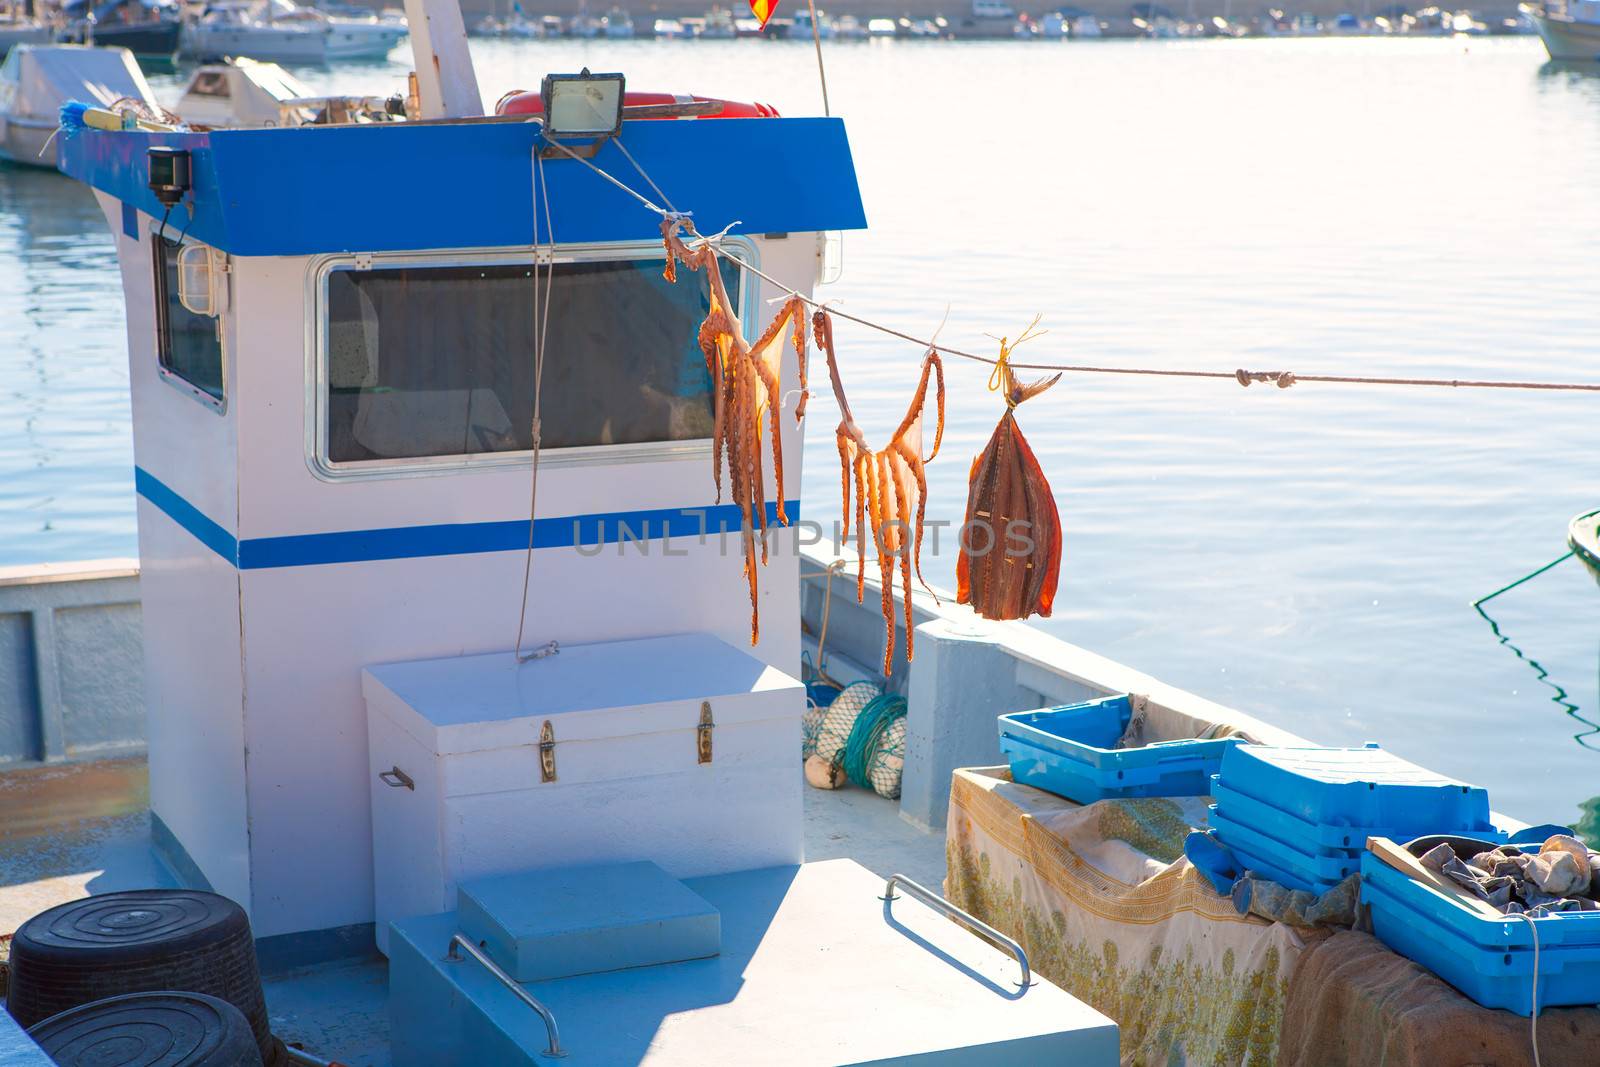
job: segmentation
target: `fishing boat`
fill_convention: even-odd
[[[601,20],[601,36],[610,39],[632,39],[635,35],[635,26],[631,15],[626,9],[615,5]]]
[[[1533,24],[1551,59],[1558,61],[1600,61],[1600,3],[1595,0],[1545,0],[1538,3],[1523,4],[1518,8]]]
[[[947,594],[906,589],[904,611],[881,612],[892,574],[857,577],[846,553],[801,538],[801,328],[759,346],[760,324],[814,295],[830,233],[867,225],[845,123],[686,94],[627,91],[621,74],[558,73],[484,111],[455,0],[412,0],[416,122],[209,130],[158,122],[131,129],[112,106],[63,115],[60,169],[90,188],[114,236],[126,310],[140,559],[0,570],[0,661],[31,667],[0,673],[0,758],[23,764],[0,778],[0,930],[14,931],[8,1012],[0,1013],[0,1067],[40,1067],[65,1018],[95,1021],[98,1064],[126,1063],[122,1025],[149,1034],[148,1003],[87,1001],[21,1026],[47,992],[27,954],[54,929],[93,929],[96,989],[129,992],[140,976],[121,954],[193,945],[186,916],[225,917],[233,987],[181,988],[195,1032],[234,1042],[235,1063],[446,1065],[905,1064],[1113,1067],[1132,1041],[1134,1062],[1223,1062],[1244,1041],[1268,1063],[1301,935],[1238,911],[1166,849],[1204,814],[1161,801],[1094,810],[1010,780],[999,753],[997,714],[1120,695],[1150,739],[1240,732],[1272,744],[1309,743],[1017,622],[988,622]],[[849,685],[900,716],[901,752],[870,746],[896,788],[807,789],[799,758],[816,709],[840,707]],[[761,346],[761,393],[719,490],[720,354]],[[392,175],[421,211],[347,194],[375,172]],[[1072,836],[1104,833],[1094,863],[1052,828],[1073,820]],[[1119,890],[1120,944],[1091,904]],[[1084,898],[1041,910],[1032,897],[1064,883]],[[760,184],[704,160],[761,159]]]
[[[361,18],[333,17],[290,0],[227,0],[208,5],[203,14],[187,28],[181,51],[185,57],[204,60],[240,57],[283,63],[323,64],[344,59],[383,58],[408,34],[405,19],[376,16]]]
[[[67,21],[58,38],[61,42],[127,48],[139,63],[156,70],[169,70],[174,64],[180,47],[183,25],[178,5],[167,0],[107,0],[98,4],[91,0],[73,0],[61,7],[61,14]]]
[[[1569,544],[1574,554],[1599,583],[1600,581],[1600,509],[1579,515],[1573,518],[1569,525]]]
[[[0,69],[0,158],[14,163],[55,169],[57,154],[56,136],[61,106],[71,101],[84,101],[107,105],[125,99],[146,110],[157,105],[155,97],[130,52],[122,48],[95,48],[71,45],[21,45],[11,49]]]
[[[149,792],[120,875],[156,890],[178,883],[249,923],[256,960],[312,1013],[376,1011],[390,1021],[345,1059],[406,1065],[576,1063],[1117,1063],[1117,1026],[1029,969],[1024,951],[907,876],[896,881],[843,856],[807,855],[801,765],[802,555],[774,539],[754,595],[740,550],[741,508],[717,498],[712,470],[713,382],[696,336],[714,300],[754,324],[774,299],[812,292],[827,232],[866,225],[843,122],[673,94],[624,95],[620,75],[563,74],[484,113],[455,0],[413,2],[417,121],[289,129],[123,129],[114,108],[68,113],[60,166],[92,189],[115,234],[127,305],[141,544],[138,583]],[[658,187],[715,238],[669,272],[661,220],[637,198]],[[281,1017],[251,1031],[267,1061],[327,1062],[329,1033],[298,1031]],[[396,213],[392,198],[346,196],[374,173],[411,175],[430,210]],[[790,399],[763,445],[787,451],[797,480],[802,428]],[[704,159],[764,158],[772,180],[749,184]],[[145,941],[151,905],[106,922]],[[936,835],[916,831],[921,879],[942,855]],[[799,387],[799,358],[790,350],[775,369],[783,388]],[[16,969],[10,1007],[27,1015],[27,969]],[[799,506],[771,468],[771,509]],[[823,1013],[794,1010],[823,987],[835,1002]],[[0,911],[41,900],[0,888]],[[665,552],[630,549],[640,537],[666,539]],[[274,1011],[298,1013],[269,978]],[[478,936],[480,914],[510,940]]]

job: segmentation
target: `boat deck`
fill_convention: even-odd
[[[0,800],[9,816],[0,829],[0,936],[8,935],[32,915],[56,904],[87,895],[127,889],[176,885],[175,879],[150,849],[147,776],[144,759],[133,757],[18,769],[0,774]],[[276,972],[264,961],[265,993],[275,1034],[318,1055],[357,1067],[388,1067],[387,961],[377,958]],[[805,789],[806,860],[850,858],[883,877],[898,871],[937,890],[945,873],[944,834],[922,831],[900,817],[897,803],[852,787],[833,792]]]

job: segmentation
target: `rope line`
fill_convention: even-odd
[[[1255,382],[1270,382],[1283,389],[1304,382],[1333,384],[1592,392],[1600,394],[1600,383],[1378,376],[1299,374],[1288,370],[1254,371],[1241,368],[1231,372],[1184,369],[1167,369],[1080,364],[1008,362],[1013,369],[1052,371],[1079,374],[1098,374],[1224,380],[1233,380],[1246,387]],[[939,353],[998,367],[1002,360],[945,346],[840,310],[794,291],[791,287],[723,248],[720,236],[712,238],[701,236],[700,240],[715,244],[722,257],[802,301],[805,305],[926,349],[936,347]],[[692,213],[665,210],[631,187],[555,140],[545,141],[576,160],[662,218],[685,218]],[[624,148],[624,154],[642,174],[646,173]],[[647,182],[661,195],[658,186],[645,174]]]
[[[532,313],[534,332],[534,368],[532,413],[530,427],[531,458],[529,526],[519,620],[514,655],[518,664],[559,653],[559,645],[555,640],[527,653],[522,653],[534,544],[534,534],[537,506],[537,484],[542,443],[541,394],[551,290],[553,285],[555,240],[547,186],[544,176],[542,154],[534,152],[534,181],[543,204],[550,262],[546,266],[542,300],[539,285],[539,202],[534,202],[534,216],[532,288],[533,292]]]

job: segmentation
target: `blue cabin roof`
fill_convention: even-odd
[[[156,218],[164,211],[148,188],[147,148],[153,144],[187,148],[193,155],[194,217],[186,232],[199,241],[238,256],[529,246],[533,241],[532,153],[541,133],[533,122],[472,121],[179,132],[100,131],[86,128],[64,134],[57,154],[61,171]],[[627,122],[621,135],[628,149],[679,211],[691,212],[699,231],[712,234],[733,223],[733,232],[751,234],[859,229],[867,224],[844,125],[834,117]],[[660,219],[578,161],[558,156],[544,160],[555,240],[561,244],[657,239]],[[594,164],[653,200],[658,199],[614,144],[607,143],[594,159]],[[187,220],[179,207],[171,223],[181,229]],[[540,242],[549,240],[541,217]]]

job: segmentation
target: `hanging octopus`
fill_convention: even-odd
[[[679,234],[688,220],[675,216],[663,221],[661,228],[666,257],[663,277],[672,283],[677,281],[677,264],[706,273],[711,306],[697,333],[711,380],[714,407],[713,470],[719,504],[722,497],[722,466],[726,454],[730,494],[741,510],[744,566],[751,602],[751,645],[759,641],[759,618],[756,543],[759,530],[761,565],[767,564],[767,523],[761,460],[762,417],[769,413],[776,496],[776,521],[787,526],[779,416],[781,363],[785,341],[791,343],[798,357],[800,394],[794,416],[803,418],[806,402],[806,354],[805,303],[796,295],[791,296],[753,346],[744,340],[743,331],[723,282],[720,262],[711,242],[702,240],[690,247]]]
[[[1001,338],[1001,350],[990,386],[1003,392],[1007,407],[984,450],[974,459],[969,480],[969,496],[957,569],[957,602],[971,605],[979,615],[995,621],[1050,615],[1059,575],[1062,547],[1060,521],[1052,491],[1014,416],[1015,406],[1055,385],[1061,374],[1022,386],[1008,364],[1013,345]],[[1032,326],[1018,338],[1017,345],[1031,336]]]
[[[842,416],[836,434],[841,463],[844,537],[849,535],[853,478],[858,562],[858,604],[863,600],[867,528],[869,521],[878,559],[886,633],[883,669],[885,676],[891,672],[896,630],[893,602],[895,560],[900,560],[907,660],[913,658],[912,573],[921,581],[920,558],[927,491],[925,465],[937,456],[942,439],[945,395],[941,358],[931,346],[924,356],[920,379],[907,413],[885,448],[874,453],[853,417],[842,386],[835,355],[830,315],[819,309],[812,318],[816,342],[825,354],[833,391]],[[921,457],[922,423],[931,371],[936,381],[937,422],[932,454]]]

